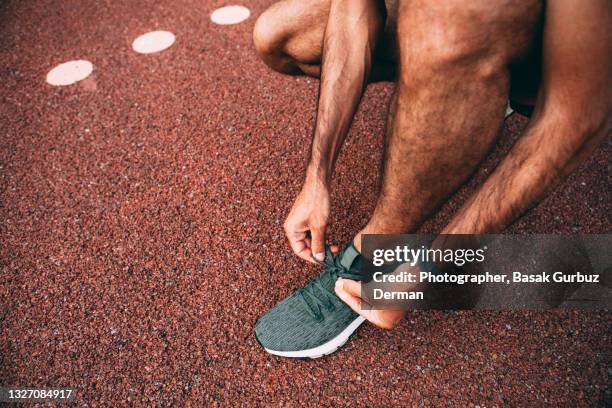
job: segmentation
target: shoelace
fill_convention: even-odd
[[[303,302],[308,312],[318,321],[323,320],[322,307],[331,312],[335,311],[335,306],[332,300],[336,296],[334,292],[327,289],[321,281],[321,275],[319,275],[304,287],[297,290],[297,294]],[[326,256],[324,260],[318,262],[325,267],[325,272],[329,272],[334,282],[339,277],[359,281],[364,279],[363,275],[357,273],[353,273],[340,264],[341,256],[333,257],[330,247],[325,246]]]

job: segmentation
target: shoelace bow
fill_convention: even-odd
[[[304,287],[297,290],[297,294],[301,298],[310,314],[319,322],[323,317],[321,307],[331,312],[335,311],[335,306],[332,300],[336,296],[334,292],[327,289],[320,279],[322,275],[319,275]],[[364,276],[358,273],[353,273],[341,264],[341,256],[333,257],[330,247],[325,246],[326,256],[323,262],[317,261],[325,267],[325,272],[329,272],[334,282],[339,277],[359,281],[364,279]]]

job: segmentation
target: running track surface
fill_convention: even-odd
[[[610,401],[612,318],[610,312],[416,312],[390,333],[366,325],[339,353],[314,361],[291,361],[264,354],[252,334],[255,319],[318,272],[291,255],[280,228],[301,183],[314,117],[318,81],[273,73],[257,60],[250,41],[254,21],[270,2],[247,1],[252,17],[237,26],[217,26],[210,21],[210,12],[227,3],[188,0],[111,2],[94,0],[74,2],[13,0],[0,5],[0,138],[1,243],[0,384],[19,386],[74,386],[80,405],[260,404],[389,405],[603,405]],[[370,86],[339,162],[334,187],[332,241],[346,243],[367,219],[373,204],[386,108],[393,85],[385,83]],[[553,194],[511,228],[512,233],[598,233],[611,231],[611,138]],[[507,121],[496,149],[475,178],[423,230],[438,230],[490,171],[527,123],[517,114]],[[63,61],[84,58],[95,64],[92,76],[73,86],[57,88],[44,83],[46,72]],[[138,55],[130,48],[134,37],[156,29],[172,31],[178,40],[171,48],[159,54]]]

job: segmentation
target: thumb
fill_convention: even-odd
[[[361,298],[361,282],[354,281],[348,279],[338,278],[336,283],[336,287],[338,290],[342,290],[353,296],[358,297],[356,298]]]
[[[325,239],[325,226],[320,228],[311,228],[311,247],[312,253],[314,258],[319,261],[323,261],[325,257],[325,251],[324,247]]]

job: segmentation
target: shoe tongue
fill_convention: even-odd
[[[361,270],[363,267],[363,258],[360,254],[356,249],[352,243],[351,243],[339,254],[336,256],[340,257],[340,263],[346,270],[350,270],[352,266],[357,270]],[[329,290],[333,292],[336,280],[337,279],[332,278],[332,275],[323,271],[319,276],[320,282]]]
[[[351,242],[340,255],[341,259],[340,264],[349,271],[356,258],[360,257],[360,253],[357,251],[352,242]]]

